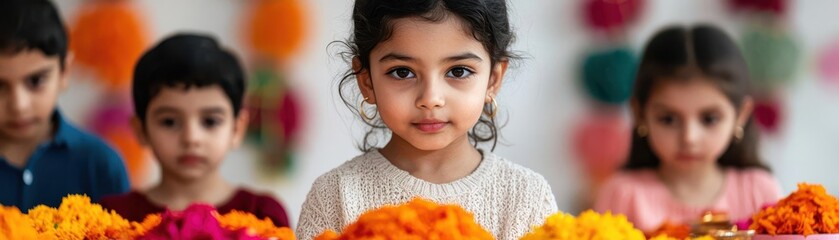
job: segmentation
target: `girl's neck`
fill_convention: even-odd
[[[452,182],[467,176],[473,172],[480,165],[482,157],[480,152],[471,145],[466,135],[454,141],[444,148],[435,150],[422,150],[418,149],[397,135],[393,135],[390,141],[380,152],[391,164],[415,177],[432,183],[439,184]]]
[[[186,180],[173,177],[163,174],[162,178],[160,183],[146,192],[149,200],[158,205],[165,206],[171,210],[178,211],[183,210],[193,203],[203,203],[212,205],[217,207],[225,203],[230,200],[235,192],[235,187],[227,182],[216,172],[202,179]]]
[[[714,205],[724,191],[725,181],[725,173],[722,168],[714,164],[703,165],[688,169],[672,167],[663,163],[656,173],[660,179],[674,198],[685,205],[693,207],[710,207]]]

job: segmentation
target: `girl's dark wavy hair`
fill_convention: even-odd
[[[353,24],[353,32],[351,38],[344,42],[335,42],[343,45],[349,50],[340,54],[349,62],[356,57],[360,62],[360,69],[356,71],[351,68],[343,75],[338,84],[339,95],[344,103],[354,114],[359,115],[358,105],[362,100],[356,90],[355,76],[364,70],[370,70],[370,53],[378,44],[390,38],[393,30],[393,20],[411,17],[419,17],[430,22],[439,22],[451,16],[456,16],[464,23],[476,40],[480,41],[491,57],[492,66],[501,61],[508,61],[519,57],[508,49],[515,37],[508,20],[507,3],[503,0],[356,0],[352,16]],[[482,115],[477,123],[468,134],[471,142],[476,146],[482,142],[492,142],[492,151],[497,144],[499,127],[495,119]],[[367,152],[376,147],[377,133],[387,134],[387,128],[379,117],[370,122],[364,121],[371,128],[366,133],[363,140],[357,147],[362,151]]]
[[[643,109],[657,85],[665,81],[690,81],[699,77],[713,83],[739,111],[744,100],[750,93],[750,78],[747,65],[736,43],[723,31],[713,26],[699,25],[691,28],[673,26],[660,31],[650,40],[645,48],[637,75],[632,99],[638,106],[637,114],[643,114]],[[744,127],[744,136],[740,142],[733,141],[717,161],[718,165],[737,169],[756,168],[770,170],[760,159],[757,152],[758,134],[750,117]],[[633,131],[631,151],[625,169],[630,170],[658,168],[661,161],[652,150],[647,138]],[[643,119],[640,115],[635,119]]]

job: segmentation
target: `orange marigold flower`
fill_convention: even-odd
[[[34,227],[34,222],[25,215],[20,212],[20,210],[15,207],[7,207],[0,205],[0,240],[29,239],[37,239],[37,233]]]
[[[651,234],[648,236],[657,236],[664,235],[675,238],[680,239],[689,238],[691,231],[691,226],[684,224],[677,224],[669,222],[666,222],[660,226]]]
[[[780,201],[776,205],[764,209],[754,215],[750,229],[755,230],[757,234],[768,234],[772,235],[783,234],[806,235],[832,233],[839,233],[839,199],[828,194],[823,186],[816,184],[799,183],[798,190]]]
[[[443,240],[450,239],[472,239],[476,240],[483,239],[493,239],[492,235],[475,221],[473,215],[457,205],[440,205],[430,201],[421,199],[415,199],[407,203],[396,206],[387,206],[366,212],[359,217],[357,221],[346,227],[340,236],[329,229],[316,238],[320,240],[343,240],[366,239],[439,239]]]
[[[280,240],[293,240],[296,238],[290,228],[286,227],[276,227],[269,218],[260,219],[256,218],[253,214],[236,210],[234,210],[226,214],[217,217],[221,226],[226,229],[234,231],[241,229],[245,229],[249,234],[258,236],[264,238],[268,238]]]

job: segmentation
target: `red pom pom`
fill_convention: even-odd
[[[644,4],[644,0],[586,0],[584,4],[584,11],[586,24],[596,30],[602,30],[607,31],[624,27],[630,22],[636,20],[639,16]]]
[[[584,167],[594,179],[600,179],[608,176],[622,165],[629,153],[631,138],[631,131],[628,121],[618,113],[601,113],[592,115],[581,121],[573,135],[573,143],[575,152]]]
[[[787,12],[789,4],[786,0],[730,0],[729,4],[734,10],[739,11],[749,11],[764,12],[771,13],[779,15],[783,15]]]
[[[755,121],[760,128],[765,132],[770,133],[775,133],[779,130],[783,120],[781,104],[778,100],[774,99],[755,101],[754,113],[754,117]]]

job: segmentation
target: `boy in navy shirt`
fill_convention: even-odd
[[[100,139],[79,129],[65,119],[58,110],[56,104],[58,94],[68,86],[68,67],[72,58],[68,53],[67,33],[54,5],[46,0],[2,0],[0,4],[0,205],[15,206],[24,212],[40,204],[57,207],[65,195],[72,194],[86,194],[96,201],[103,195],[122,193],[129,191],[129,184],[123,161],[117,153]]]

